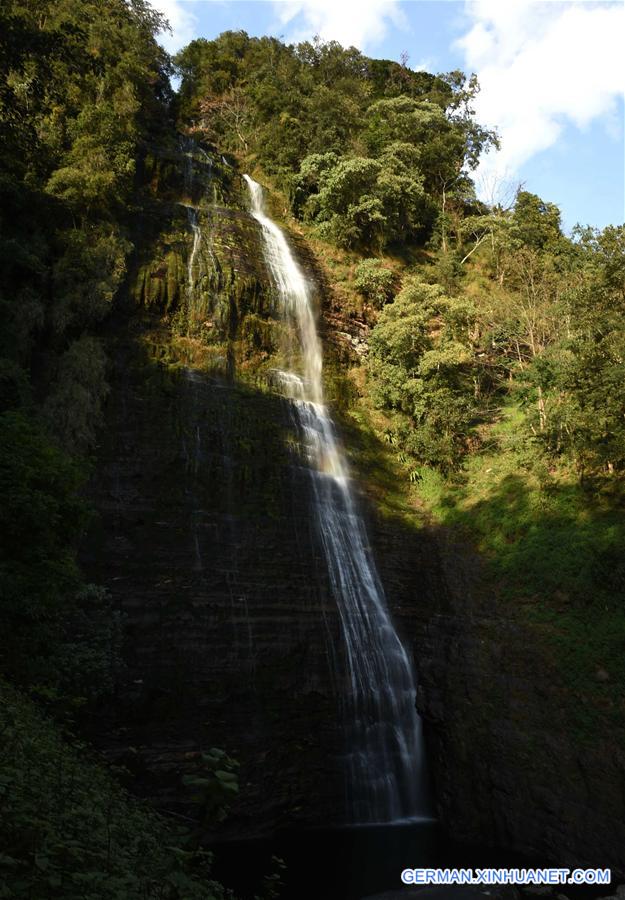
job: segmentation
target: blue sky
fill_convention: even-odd
[[[594,225],[622,224],[625,216],[625,148],[624,125],[625,66],[625,4],[608,0],[409,0],[151,0],[170,20],[174,34],[162,36],[165,46],[174,51],[195,37],[214,38],[224,30],[242,29],[253,35],[271,34],[291,43],[318,35],[360,48],[368,55],[399,60],[402,51],[409,53],[408,66],[438,73],[457,68],[478,74],[482,89],[477,101],[478,120],[499,129],[503,149],[485,160],[476,174],[477,191],[485,200],[505,200],[521,181],[527,189],[560,206],[567,230],[578,222]]]

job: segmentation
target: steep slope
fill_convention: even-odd
[[[309,480],[288,446],[295,441],[285,403],[268,389],[266,374],[277,354],[275,303],[253,220],[241,208],[228,166],[198,166],[202,239],[195,272],[187,266],[193,245],[185,207],[175,204],[194,200],[183,193],[187,149],[155,164],[160,171],[176,168],[170,192],[160,181],[157,194],[172,218],[140,260],[126,309],[112,325],[108,351],[114,361],[112,395],[92,493],[100,514],[84,556],[88,570],[108,585],[128,620],[128,676],[119,701],[100,721],[96,738],[115,758],[134,763],[148,794],[178,810],[190,807],[193,791],[182,789],[181,775],[194,769],[200,750],[218,744],[241,761],[241,796],[235,829],[257,833],[288,818],[315,821],[343,816],[335,801],[342,793],[327,759],[340,751],[336,702],[330,681],[328,632],[336,637],[336,613],[330,603],[309,515]],[[214,188],[233,183],[229,206],[214,204]],[[197,323],[187,301],[207,297]]]
[[[92,493],[100,514],[83,556],[89,573],[109,587],[128,622],[127,673],[116,703],[104,710],[93,735],[111,758],[124,761],[136,774],[143,793],[181,814],[202,812],[182,777],[201,770],[201,751],[218,744],[241,761],[241,793],[221,834],[258,834],[280,825],[339,823],[345,814],[338,758],[344,749],[329,654],[341,646],[337,616],[311,518],[310,480],[292,452],[296,439],[284,401],[272,391],[272,370],[280,367],[282,330],[272,286],[236,170],[210,147],[209,158],[188,145],[154,159],[155,215],[152,242],[146,241],[126,298],[110,325],[109,352],[114,361],[113,385]],[[424,526],[423,514],[386,498],[375,514],[375,503],[396,475],[391,452],[363,424],[348,390],[342,401],[342,420],[353,464],[371,495],[372,543],[395,620],[413,652],[419,676],[418,705],[425,721],[431,771],[439,816],[452,835],[464,841],[504,847],[561,863],[607,865],[623,871],[621,817],[624,766],[621,748],[605,734],[585,739],[569,713],[576,700],[544,647],[510,610],[502,609],[475,555],[445,530]],[[291,237],[300,263],[318,285],[334,389],[359,361],[347,332],[366,338],[366,330],[346,317],[303,240]],[[194,168],[191,187],[184,174],[191,155]],[[197,204],[197,219],[189,218],[188,203]],[[201,242],[194,241],[196,222],[201,223]]]

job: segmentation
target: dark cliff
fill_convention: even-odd
[[[108,337],[112,393],[91,492],[98,514],[82,554],[88,572],[109,588],[127,623],[126,668],[117,698],[98,714],[94,738],[112,759],[123,762],[158,805],[183,814],[195,813],[193,790],[183,787],[182,778],[201,769],[201,752],[218,745],[241,762],[241,793],[225,831],[257,834],[287,822],[340,821],[344,813],[336,759],[342,748],[330,655],[338,644],[337,615],[330,598],[310,517],[308,475],[293,453],[296,439],[284,400],[271,391],[271,370],[279,353],[280,324],[254,221],[241,208],[238,181],[227,168],[198,164],[194,179],[195,197],[181,196],[183,154],[153,164],[168,179],[166,192],[160,178],[154,201],[167,216],[167,226],[145,244]],[[191,241],[185,207],[176,202],[176,187],[179,200],[200,200],[202,239],[195,275],[199,304],[190,309],[186,292]]]
[[[624,840],[625,754],[616,733],[589,727],[589,698],[571,689],[554,657],[550,643],[520,621],[520,617],[502,603],[474,551],[445,530],[409,534],[401,525],[378,521],[375,534],[382,575],[403,629],[411,631],[419,681],[418,706],[424,721],[429,766],[435,789],[438,813],[450,835],[462,842],[514,849],[532,858],[570,866],[605,866],[622,875],[625,868]]]
[[[197,810],[182,777],[201,768],[201,751],[217,745],[241,761],[241,793],[221,834],[258,834],[282,825],[339,823],[343,816],[343,792],[337,760],[343,749],[331,654],[340,651],[337,617],[311,521],[308,477],[293,452],[294,437],[284,401],[271,390],[271,370],[279,364],[282,327],[253,221],[247,214],[238,173],[216,154],[210,164],[195,158],[191,190],[184,180],[185,154],[175,153],[149,162],[154,191],[154,211],[128,288],[108,331],[112,390],[91,493],[99,514],[83,550],[83,563],[93,579],[107,586],[127,619],[126,669],[115,700],[99,711],[93,731],[97,744],[138,776],[142,791],[161,806],[187,816]],[[570,714],[576,703],[541,643],[500,606],[469,549],[458,548],[449,534],[375,514],[371,505],[372,543],[399,631],[412,647],[419,676],[418,705],[425,721],[430,767],[440,819],[456,839],[513,849],[562,864],[601,864],[625,871],[625,762],[622,749],[606,737],[584,738]],[[317,283],[327,339],[337,326],[318,266],[300,238],[293,239],[302,263]],[[196,303],[190,304],[186,287],[193,236],[183,202],[198,204],[202,238],[194,278]],[[334,349],[333,366],[340,371],[342,355]]]

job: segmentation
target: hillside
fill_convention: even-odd
[[[2,226],[0,396],[2,520],[0,666],[4,694],[2,876],[10,896],[92,897],[220,897],[206,846],[320,827],[360,824],[347,769],[401,688],[422,723],[433,811],[445,840],[561,865],[611,866],[617,879],[625,876],[623,851],[625,634],[624,479],[625,230],[621,227],[562,229],[559,208],[518,185],[492,207],[477,198],[471,173],[498,136],[477,123],[472,107],[479,85],[459,71],[436,76],[320,41],[293,46],[239,32],[194,41],[171,60],[155,39],[163,21],[141,0],[48,0],[42,5],[12,4],[1,16],[0,106]],[[291,897],[294,889],[272,850],[251,875],[244,897]],[[293,322],[298,301],[323,349],[323,368]],[[381,640],[353,627],[369,613],[362,597],[374,603]],[[405,654],[417,685],[382,657],[388,648]],[[271,256],[263,215],[285,240],[280,261]],[[254,210],[247,173],[264,191],[263,213]],[[329,522],[348,535],[337,551],[323,527]],[[352,591],[358,616],[346,622],[345,595]]]

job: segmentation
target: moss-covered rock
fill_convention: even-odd
[[[129,281],[128,292],[132,305],[151,313],[154,322],[169,328],[171,346],[179,349],[181,362],[202,368],[223,371],[258,383],[268,370],[280,364],[280,351],[284,344],[284,327],[277,305],[276,291],[264,260],[263,248],[258,224],[245,209],[247,195],[237,171],[213,150],[182,142],[186,150],[180,149],[163,158],[151,153],[144,163],[151,174],[150,183],[161,206],[161,227],[140,247]]]

